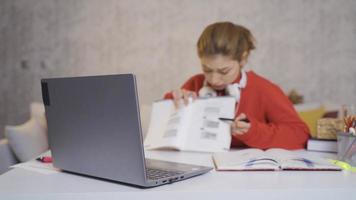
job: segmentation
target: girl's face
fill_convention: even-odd
[[[226,88],[228,84],[231,84],[240,75],[240,71],[242,67],[238,61],[231,59],[231,57],[218,54],[219,55],[215,55],[201,58],[202,69],[206,79],[210,87],[211,87],[215,90],[222,90]]]

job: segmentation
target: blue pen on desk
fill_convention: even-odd
[[[305,158],[296,158],[291,160],[301,161],[304,162],[307,166],[308,167],[312,168],[313,166],[314,168],[314,164],[313,161],[310,160]]]

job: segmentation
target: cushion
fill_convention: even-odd
[[[306,123],[309,128],[311,136],[314,138],[316,138],[317,134],[317,120],[321,118],[322,118],[325,113],[325,108],[322,106],[321,106],[317,108],[311,108],[313,109],[300,111],[298,113],[302,120]]]
[[[43,128],[47,130],[47,123],[45,115],[45,109],[43,103],[36,102],[32,102],[30,106],[30,111],[31,119],[36,119]]]
[[[31,103],[31,119],[25,123],[21,125],[15,126],[5,126],[5,134],[9,142],[11,148],[16,156],[20,162],[24,162],[32,159],[48,149],[47,128],[44,112],[43,104],[37,103]]]

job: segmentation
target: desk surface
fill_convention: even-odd
[[[347,172],[323,171],[312,172],[308,171],[287,171],[265,172],[220,172],[212,171],[208,173],[197,177],[167,185],[148,189],[141,189],[112,182],[61,172],[46,175],[40,173],[19,168],[16,168],[0,176],[0,199],[110,199],[120,197],[120,198],[141,199],[161,199],[165,198],[174,199],[180,199],[189,197],[189,199],[211,199],[239,197],[254,199],[344,199],[356,198],[356,174]],[[151,151],[146,151],[146,157],[150,158],[194,164],[213,166],[211,158],[211,154],[206,153]],[[333,156],[329,154],[320,154],[326,157]]]

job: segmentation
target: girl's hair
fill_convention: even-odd
[[[250,31],[246,28],[242,26],[234,24],[230,22],[217,22],[206,27],[199,38],[197,44],[197,48],[198,54],[200,58],[207,56],[211,56],[219,54],[226,56],[231,56],[231,58],[240,62],[243,58],[242,57],[245,51],[247,53],[246,60],[251,50],[255,49],[255,40],[253,36]]]

